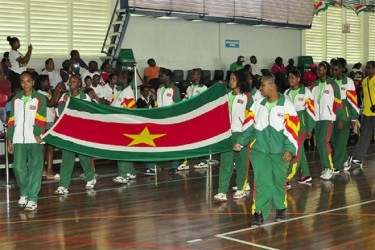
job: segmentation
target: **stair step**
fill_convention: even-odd
[[[117,14],[123,13],[126,13],[127,9],[119,9],[117,10],[116,11]]]
[[[100,60],[104,61],[108,60],[112,60],[113,58],[113,56],[104,56],[100,57]]]
[[[109,36],[112,37],[116,36],[120,36],[122,34],[119,32],[113,32],[115,33],[110,33]]]
[[[112,24],[113,25],[123,24],[125,22],[120,20],[119,20],[117,21],[113,21]]]
[[[117,44],[111,44],[106,47],[108,48],[113,48],[117,47]]]

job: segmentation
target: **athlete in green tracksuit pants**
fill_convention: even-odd
[[[42,95],[33,90],[34,82],[32,74],[28,72],[24,72],[20,75],[21,81],[22,91],[15,96],[12,101],[11,112],[8,124],[8,132],[7,136],[8,142],[8,153],[14,153],[13,168],[18,186],[20,187],[20,197],[18,204],[21,208],[25,208],[25,211],[30,212],[37,209],[38,194],[40,190],[42,177],[43,165],[43,148],[41,135],[44,131],[46,122],[46,98]]]
[[[274,79],[272,75],[262,76],[260,91],[265,98],[259,102],[254,103],[250,109],[249,119],[244,122],[244,131],[234,146],[234,150],[238,151],[250,143],[251,146],[250,157],[254,172],[253,202],[252,211],[254,215],[254,219],[251,224],[255,226],[259,226],[263,224],[264,219],[268,217],[270,211],[271,201],[276,209],[276,220],[280,220],[285,218],[285,210],[287,207],[287,194],[284,186],[285,183],[288,165],[293,155],[296,155],[298,148],[297,140],[300,126],[297,113],[292,102],[279,93]]]
[[[218,192],[213,198],[217,201],[226,201],[228,189],[233,172],[234,164],[235,164],[237,172],[236,183],[238,189],[233,196],[234,199],[240,199],[246,197],[245,188],[247,183],[248,167],[247,147],[244,147],[238,152],[231,151],[222,153],[220,159],[219,185]],[[228,99],[229,111],[231,124],[232,138],[233,142],[235,142],[242,131],[244,123],[248,114],[248,110],[252,102],[251,96],[247,90],[247,77],[244,72],[240,71],[231,72],[229,86],[231,90],[227,93]]]
[[[289,74],[289,82],[291,87],[284,93],[287,98],[289,98],[294,105],[296,109],[300,123],[300,131],[298,137],[298,151],[296,156],[292,160],[288,169],[288,173],[286,185],[287,189],[291,188],[290,181],[301,167],[302,172],[302,176],[297,182],[301,184],[306,183],[312,180],[309,169],[308,163],[306,157],[304,148],[304,144],[305,138],[310,139],[312,135],[312,131],[314,127],[316,118],[315,114],[314,103],[313,97],[311,91],[300,84],[301,76],[299,70],[292,70]]]
[[[337,116],[342,118],[341,119],[337,118],[334,124],[332,133],[331,142],[333,149],[333,156],[334,174],[338,174],[342,168],[345,162],[349,160],[349,156],[347,150],[347,143],[349,138],[350,132],[350,126],[354,126],[355,121],[359,116],[359,109],[357,99],[357,95],[355,87],[353,80],[347,77],[343,72],[347,65],[345,58],[338,58],[332,62],[332,69],[334,76],[335,82],[339,85],[341,97],[343,108],[337,111],[341,113]]]
[[[72,175],[75,163],[76,155],[80,160],[80,162],[82,167],[87,181],[86,185],[86,189],[92,189],[96,183],[95,175],[95,171],[93,167],[92,161],[92,157],[84,155],[78,154],[74,152],[68,150],[62,149],[62,160],[60,174],[60,179],[59,186],[54,192],[55,195],[63,195],[68,193],[68,189],[70,185]],[[86,101],[91,101],[90,97],[79,89],[80,83],[80,77],[74,75],[69,78],[70,91],[62,96],[58,104],[58,111],[60,115],[64,109],[65,105],[69,98],[75,98],[80,99]]]
[[[316,143],[322,167],[322,173],[320,177],[324,180],[330,180],[333,175],[333,166],[330,142],[332,133],[333,122],[337,119],[343,119],[339,116],[343,113],[339,111],[342,107],[342,104],[339,86],[326,73],[330,71],[330,67],[328,63],[323,61],[324,62],[319,63],[317,72],[319,79],[312,84],[311,90],[315,103],[315,113],[317,119],[315,125],[315,133]]]

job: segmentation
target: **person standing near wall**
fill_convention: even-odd
[[[16,37],[12,37],[8,36],[7,39],[8,42],[11,47],[11,51],[9,53],[9,59],[11,66],[9,74],[9,78],[11,82],[12,89],[12,93],[16,88],[21,88],[20,74],[26,70],[26,67],[31,57],[33,47],[31,44],[28,46],[28,50],[25,56],[24,56],[17,50],[20,48],[21,44],[18,38]]]
[[[43,170],[43,148],[41,136],[45,129],[46,121],[46,98],[42,95],[36,92],[33,88],[35,82],[31,73],[25,71],[20,75],[21,79],[21,85],[23,90],[13,98],[11,112],[9,120],[8,138],[8,152],[14,155],[13,167],[18,186],[20,187],[20,198],[18,202],[18,206],[25,209],[25,211],[30,212],[37,209],[38,194],[40,190]]]
[[[367,77],[362,81],[364,99],[363,100],[363,107],[361,127],[361,134],[355,148],[354,154],[344,165],[344,170],[348,171],[351,167],[351,163],[358,167],[362,170],[363,165],[363,161],[368,150],[370,144],[375,134],[375,61],[367,61],[365,69],[367,73]]]
[[[288,165],[292,158],[297,153],[298,147],[298,136],[300,125],[297,113],[292,102],[291,102],[278,92],[274,77],[271,75],[262,76],[260,91],[265,98],[253,104],[250,109],[249,114],[243,126],[244,132],[236,138],[236,142],[233,149],[238,152],[247,147],[250,142],[251,147],[250,158],[254,172],[254,184],[252,213],[254,216],[251,226],[261,226],[269,214],[272,200],[276,211],[276,221],[284,219],[287,206],[287,194],[285,188],[285,183]]]

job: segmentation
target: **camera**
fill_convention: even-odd
[[[370,109],[374,114],[375,112],[375,105],[372,105],[370,108]]]

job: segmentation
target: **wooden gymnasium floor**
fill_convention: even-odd
[[[235,201],[231,198],[225,203],[218,203],[213,200],[218,184],[218,166],[213,166],[211,171],[197,171],[192,169],[173,176],[165,170],[158,173],[157,182],[154,177],[145,177],[139,173],[136,181],[125,185],[114,184],[111,180],[115,175],[116,169],[114,162],[97,161],[98,182],[94,191],[86,192],[84,180],[80,179],[81,167],[76,167],[69,195],[61,197],[51,195],[57,185],[56,181],[43,181],[37,213],[26,213],[17,206],[18,188],[0,188],[0,249],[148,249],[328,249],[375,249],[375,180],[375,146],[373,142],[366,157],[363,172],[357,170],[346,173],[342,172],[331,181],[321,181],[319,177],[320,167],[317,152],[313,151],[307,152],[313,178],[312,185],[300,185],[293,179],[288,199],[287,219],[281,222],[274,222],[274,212],[270,215],[263,227],[254,229],[249,227],[248,223],[251,219],[251,190],[246,199]],[[4,170],[1,170],[0,184],[4,186]],[[143,166],[137,163],[137,170],[141,171]],[[162,167],[166,168],[167,164],[163,162]]]

